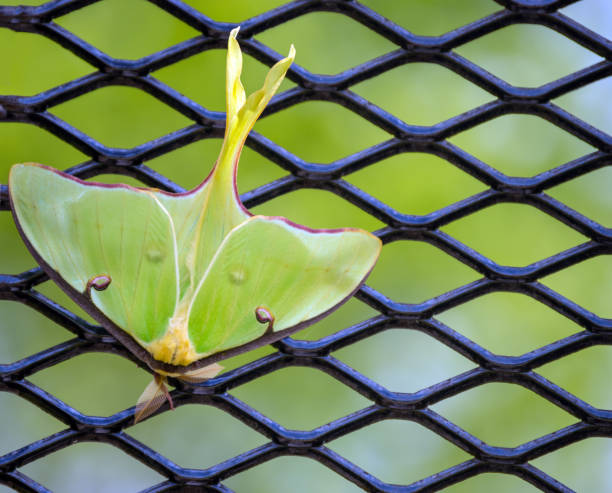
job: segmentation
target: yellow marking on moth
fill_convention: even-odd
[[[187,312],[188,304],[182,303],[170,320],[168,328],[162,337],[150,343],[146,348],[156,360],[176,366],[186,366],[201,358],[203,356],[197,353],[191,341],[188,336],[188,321]]]

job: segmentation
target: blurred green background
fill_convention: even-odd
[[[491,445],[512,447],[576,422],[575,418],[522,387],[502,383],[482,386],[434,405],[433,409]],[[465,452],[415,423],[392,420],[373,425],[329,443],[329,447],[386,482],[407,484],[470,458]],[[493,293],[439,315],[440,320],[497,354],[518,355],[580,331],[580,327],[539,303],[521,294]],[[586,241],[583,236],[528,205],[499,204],[443,227],[444,231],[500,264],[523,266]],[[460,47],[457,52],[512,84],[531,88],[597,62],[600,58],[550,30],[537,26],[511,26]],[[505,116],[450,138],[451,142],[510,176],[531,176],[593,151],[592,147],[535,116]],[[266,438],[215,408],[189,405],[130,427],[128,433],[184,467],[205,468],[267,442]],[[334,356],[393,391],[412,392],[473,368],[474,364],[428,336],[409,330],[393,329],[336,352]],[[352,87],[355,92],[411,124],[432,125],[495,98],[441,66],[414,62]],[[418,153],[395,156],[346,177],[348,181],[401,212],[423,215],[487,189],[485,185],[436,156]],[[288,428],[308,430],[370,405],[368,400],[325,374],[309,368],[289,368],[231,390],[232,394]],[[58,23],[115,58],[135,59],[198,35],[196,31],[144,0],[106,0],[59,18]],[[145,93],[126,87],[106,87],[53,108],[51,112],[108,146],[129,148],[191,124],[189,120]],[[344,108],[325,102],[306,102],[261,120],[254,129],[305,160],[325,164],[391,138],[388,134]],[[283,55],[294,42],[298,64],[311,71],[332,75],[396,48],[391,43],[348,18],[332,13],[311,13],[256,36]],[[120,357],[104,354],[85,354],[31,376],[33,382],[86,414],[106,416],[133,405],[151,376]],[[22,467],[23,472],[56,492],[137,491],[164,479],[111,445],[90,443],[75,445]],[[479,278],[480,274],[426,243],[403,241],[387,245],[367,283],[398,302],[418,303]],[[42,36],[0,29],[0,94],[31,95],[95,71],[91,66]],[[276,459],[224,481],[237,492],[353,492],[359,488],[317,463],[297,456]],[[491,0],[367,0],[363,3],[418,35],[436,36],[501,9]],[[251,210],[256,213],[280,215],[313,227],[354,226],[376,231],[384,224],[336,196],[325,191],[303,190],[276,198]],[[532,462],[576,491],[611,491],[611,441],[592,437]],[[609,375],[612,368],[612,350],[596,346],[540,368],[536,371],[596,407],[612,408]],[[0,300],[0,363],[9,363],[71,338],[71,334],[24,305]],[[11,164],[33,160],[63,169],[87,160],[86,156],[42,130],[25,124],[1,123],[0,128],[0,183],[6,183]],[[224,50],[213,50],[160,70],[152,75],[210,109],[224,110]],[[604,255],[545,278],[542,282],[602,317],[611,317],[612,262]],[[0,393],[0,455],[63,429],[64,425],[13,394]],[[551,195],[607,227],[612,227],[612,169],[603,169],[547,191]],[[208,174],[221,144],[215,139],[196,143],[145,163],[185,187],[193,187]],[[609,78],[559,98],[553,102],[607,132],[612,132],[612,82]],[[185,2],[217,21],[238,22],[282,4],[283,0],[192,0]],[[0,212],[0,272],[14,274],[35,266],[17,234],[9,212]],[[331,316],[298,334],[301,339],[317,339],[375,315],[376,311],[353,299]],[[284,171],[248,148],[243,151],[238,178],[241,193],[285,175]],[[561,11],[607,37],[612,34],[612,18],[606,0],[583,0]],[[486,473],[444,490],[455,492],[525,492],[537,489],[515,477]],[[249,93],[259,87],[267,68],[246,56],[243,80]],[[48,281],[39,287],[43,294],[86,317],[60,290]],[[226,362],[230,369],[273,351],[267,346]],[[38,4],[42,2],[0,0],[3,5]],[[280,90],[294,86],[286,80]]]

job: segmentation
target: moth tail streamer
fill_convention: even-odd
[[[171,409],[174,409],[173,402],[166,385],[167,377],[159,374],[155,374],[154,379],[147,385],[137,402],[135,410],[134,423],[135,424],[146,418],[158,410],[165,401],[168,400]]]

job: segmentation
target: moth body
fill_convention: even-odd
[[[294,58],[295,49],[271,68],[261,88],[247,98],[240,80],[242,58],[235,28],[228,39],[226,130],[220,155],[210,175],[195,189],[177,195],[155,189],[87,182],[49,167],[33,163],[13,165],[9,179],[10,206],[18,229],[32,255],[56,283],[157,375],[139,399],[135,418],[142,419],[156,410],[170,395],[165,384],[168,377],[196,383],[216,375],[222,369],[216,362],[256,347],[273,342],[321,319],[345,301],[361,286],[378,258],[382,244],[376,236],[355,228],[318,230],[295,224],[282,217],[254,216],[242,205],[236,186],[238,159],[250,130],[281,83]]]

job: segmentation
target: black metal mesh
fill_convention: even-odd
[[[612,321],[594,315],[540,283],[538,279],[592,257],[612,252],[612,232],[546,194],[545,190],[612,163],[612,138],[549,101],[612,74],[612,43],[557,11],[574,0],[496,0],[502,10],[438,37],[426,38],[414,35],[354,0],[299,0],[242,22],[241,45],[246,53],[270,66],[280,55],[250,37],[312,11],[332,11],[348,16],[396,44],[398,49],[335,76],[318,76],[293,65],[288,76],[297,86],[275,97],[265,114],[269,115],[306,100],[326,100],[342,105],[391,134],[390,140],[325,166],[302,162],[259,134],[252,133],[246,144],[291,174],[243,195],[247,207],[304,187],[331,191],[387,224],[376,233],[385,243],[406,239],[426,241],[481,273],[483,278],[420,304],[400,304],[365,285],[355,296],[380,312],[378,316],[313,342],[285,339],[276,345],[278,351],[198,386],[179,385],[173,394],[178,404],[197,403],[218,407],[270,439],[267,444],[204,470],[182,468],[123,432],[132,424],[133,408],[105,418],[85,416],[26,379],[38,371],[85,352],[102,351],[133,357],[102,329],[88,324],[33,289],[47,278],[38,267],[16,276],[0,274],[0,298],[27,304],[74,333],[76,338],[8,365],[0,365],[0,390],[18,394],[69,426],[65,430],[0,457],[0,482],[21,491],[47,491],[16,468],[78,442],[95,440],[112,444],[169,479],[146,491],[166,491],[190,487],[229,492],[222,480],[283,454],[309,456],[367,491],[433,491],[484,472],[498,472],[516,475],[544,491],[572,491],[527,462],[587,437],[612,435],[612,411],[596,409],[536,373],[533,369],[592,345],[612,344]],[[203,34],[134,62],[111,58],[52,21],[57,17],[96,2],[92,0],[57,0],[37,7],[0,7],[0,27],[46,36],[96,67],[98,71],[31,97],[0,96],[0,121],[29,123],[43,128],[92,158],[68,171],[77,177],[90,177],[106,172],[128,174],[151,186],[175,192],[183,189],[141,163],[201,139],[223,136],[223,116],[202,107],[151,76],[151,72],[211,48],[224,48],[232,25],[213,21],[179,0],[148,0]],[[511,449],[489,446],[430,409],[432,404],[488,382],[509,382],[525,387],[576,417],[580,422]],[[496,356],[435,319],[435,314],[494,291],[520,292],[541,302],[584,327],[583,331],[518,357]],[[515,88],[453,52],[454,48],[506,26],[520,23],[539,24],[554,30],[606,59],[589,67],[534,89]],[[414,420],[471,454],[474,458],[410,485],[400,486],[384,483],[328,448],[327,442],[384,419]],[[524,268],[500,266],[441,231],[440,227],[496,203],[515,202],[534,206],[589,238],[587,242]],[[594,152],[530,178],[508,178],[445,140],[453,135],[504,114],[535,114],[596,148]],[[390,392],[334,358],[329,353],[394,326],[423,331],[477,364],[477,368],[411,394]],[[495,96],[496,100],[431,127],[412,127],[349,90],[353,85],[415,60],[441,64]],[[233,388],[284,367],[296,365],[319,369],[373,401],[371,406],[308,432],[290,432],[226,392]],[[49,108],[107,85],[128,85],[146,92],[193,120],[193,125],[124,152],[107,148],[48,112]],[[437,155],[489,186],[488,190],[422,217],[399,213],[346,182],[342,177],[398,153],[423,152]],[[0,210],[9,209],[7,185],[0,186]]]

